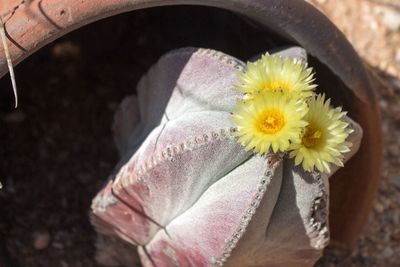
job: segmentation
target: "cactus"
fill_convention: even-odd
[[[185,48],[170,52],[160,59],[141,80],[137,88],[137,96],[131,96],[125,99],[116,113],[114,127],[115,140],[121,159],[107,183],[94,199],[92,206],[92,222],[100,233],[109,236],[114,245],[99,246],[98,257],[111,265],[133,266],[139,258],[143,266],[311,266],[321,255],[323,249],[329,242],[328,204],[329,188],[328,175],[315,172],[306,172],[287,157],[279,154],[257,155],[246,151],[236,141],[232,134],[235,130],[229,119],[230,113],[241,93],[232,89],[238,81],[237,71],[246,68],[244,63],[223,53],[207,49]],[[349,137],[353,145],[345,160],[352,156],[358,149],[362,133],[358,124],[346,117],[354,131]],[[294,47],[279,51],[283,56],[295,57],[306,63],[306,52],[301,48]],[[113,255],[115,261],[105,260],[104,254]],[[102,250],[120,250],[114,254]],[[121,245],[117,238],[122,239],[126,244]],[[137,248],[138,259],[133,247]]]

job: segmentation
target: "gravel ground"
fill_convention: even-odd
[[[155,12],[152,19],[138,12],[128,26],[124,17],[81,30],[57,41],[34,55],[15,69],[20,87],[21,107],[17,112],[10,109],[11,104],[0,100],[0,179],[6,187],[0,191],[0,237],[14,262],[14,266],[30,267],[47,266],[75,267],[84,266],[99,266],[93,261],[94,247],[94,233],[88,221],[87,213],[91,199],[100,187],[117,160],[117,155],[112,141],[110,129],[113,113],[120,100],[132,91],[141,74],[163,53],[173,47],[175,42],[167,32],[153,30],[163,28],[157,21],[164,14]],[[382,179],[374,207],[362,235],[353,252],[344,252],[327,249],[324,257],[319,261],[318,266],[400,266],[400,104],[400,1],[390,0],[309,0],[343,30],[360,54],[376,73],[382,83],[377,92],[380,97],[383,123],[382,127],[385,145]],[[198,46],[210,46],[247,59],[255,51],[242,52],[246,44],[238,44],[237,51],[229,50],[217,41],[212,41]],[[9,82],[6,78],[0,80],[0,99],[11,99]],[[191,45],[197,37],[188,32],[177,33],[178,38],[185,36],[185,45]],[[218,40],[218,32],[225,31],[232,25],[220,25],[220,29],[206,37],[210,40]],[[240,40],[236,32],[227,33],[223,42],[228,43]],[[273,47],[279,45],[265,40],[262,47]],[[193,24],[195,31],[212,22],[205,21],[201,25]],[[101,45],[93,47],[93,41],[100,37]],[[0,243],[0,259],[4,257]],[[125,54],[120,51],[141,51]],[[152,21],[152,25],[146,25],[146,21]],[[112,27],[113,36],[108,35]]]

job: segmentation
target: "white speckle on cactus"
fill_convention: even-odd
[[[105,212],[108,206],[116,204],[119,201],[112,195],[109,195],[105,196],[98,196],[94,199],[94,203],[95,205],[94,210],[98,212]]]

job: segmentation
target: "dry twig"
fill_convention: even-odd
[[[8,47],[7,42],[6,34],[4,24],[2,19],[0,15],[0,37],[1,37],[5,55],[6,57],[8,67],[12,84],[15,100],[15,109],[18,105],[18,101],[17,88],[16,84],[14,71]]]

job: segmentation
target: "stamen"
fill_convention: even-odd
[[[265,111],[258,121],[257,125],[260,131],[266,134],[274,134],[280,131],[283,127],[285,123],[284,117],[280,111],[275,109],[271,109]]]
[[[281,81],[272,81],[274,82],[266,83],[264,84],[263,88],[264,90],[279,91],[287,92],[290,91],[289,88],[289,86],[285,83]]]
[[[318,129],[315,129],[317,128],[310,125],[306,127],[305,132],[302,138],[302,143],[303,143],[305,147],[309,148],[317,146],[320,142],[322,136],[322,132]]]

